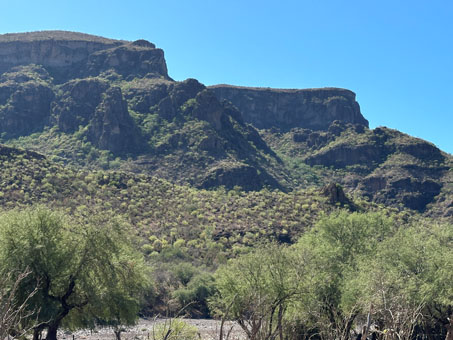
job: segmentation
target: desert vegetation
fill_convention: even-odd
[[[149,340],[199,339],[198,331],[180,317],[217,319],[220,326],[214,338],[221,340],[237,340],[232,321],[248,340],[378,340],[451,340],[453,320],[453,224],[453,158],[430,143],[383,126],[370,130],[352,91],[341,89],[279,90],[221,86],[207,87],[195,80],[175,81],[169,77],[163,51],[146,41],[125,42],[71,32],[49,31],[0,36],[6,54],[0,65],[0,338],[55,339],[65,332],[106,326],[117,340],[140,317],[169,317],[144,337]]]
[[[124,220],[100,214],[93,216],[77,216],[39,206],[20,210],[14,209],[0,215],[1,270],[5,275],[1,283],[2,333],[14,336],[29,333],[38,340],[44,330],[48,339],[56,339],[58,328],[72,329],[87,328],[97,325],[111,326],[119,339],[124,326],[133,324],[140,315],[185,315],[233,320],[241,327],[248,339],[351,339],[363,334],[379,339],[412,339],[421,335],[436,339],[444,338],[451,327],[453,292],[452,286],[453,230],[452,224],[404,223],[384,212],[352,213],[342,210],[323,216],[293,244],[269,241],[250,247],[222,262],[201,263],[191,259],[182,239],[176,240],[171,246],[157,245],[158,237],[153,238],[154,256],[136,251],[139,240]],[[170,328],[157,331],[163,340]],[[223,329],[219,336],[226,338],[229,330]]]

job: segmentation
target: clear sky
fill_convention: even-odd
[[[127,1],[105,0],[39,0],[0,0],[0,33],[56,29],[76,31],[125,40],[147,39],[164,49],[170,76],[176,80],[195,78],[207,85],[225,83],[238,85],[286,88],[340,87],[353,90],[371,127],[387,126],[430,141],[445,151],[453,153],[453,0],[272,0],[131,0]]]

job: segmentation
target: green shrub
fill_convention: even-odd
[[[153,326],[152,337],[153,340],[194,340],[198,339],[198,328],[194,326],[189,324],[181,319],[169,319],[169,320],[159,324],[154,327]]]

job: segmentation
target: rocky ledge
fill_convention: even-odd
[[[150,72],[150,76],[168,78],[167,70],[163,51],[155,47],[155,45],[144,40],[132,42],[104,38],[81,33],[61,31],[43,31],[39,32],[6,34],[0,36],[0,74],[10,70],[15,66],[35,64],[43,67],[54,77],[57,82],[64,82],[70,79],[88,76],[96,76],[105,71],[114,72],[120,75],[132,76],[136,75],[143,76]]]
[[[349,90],[337,88],[303,89],[282,89],[242,87],[227,85],[215,85],[210,88],[220,100],[226,100],[231,102],[242,112],[244,120],[260,129],[278,128],[283,131],[287,131],[295,127],[300,127],[315,130],[327,130],[333,121],[338,120],[345,123],[360,124],[368,127],[368,121],[362,116],[359,105],[355,99],[355,93]]]

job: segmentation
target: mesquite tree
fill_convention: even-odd
[[[215,275],[218,293],[211,299],[211,307],[223,318],[235,320],[242,328],[250,340],[271,340],[277,337],[283,340],[284,317],[289,304],[296,299],[298,292],[298,286],[300,279],[302,266],[299,259],[289,249],[273,244],[259,247],[259,248],[252,252],[231,261],[219,268]]]
[[[35,318],[39,323],[34,329],[34,339],[38,338],[43,330],[47,330],[47,340],[55,340],[58,328],[62,325],[73,328],[81,327],[96,319],[130,323],[136,318],[139,306],[139,297],[146,284],[145,271],[141,255],[135,251],[128,233],[122,223],[113,219],[109,221],[94,217],[89,221],[80,222],[61,213],[39,207],[21,211],[15,210],[0,215],[0,265],[7,271],[29,269],[31,273],[20,282],[17,291],[18,301],[25,302],[27,311],[37,311]],[[39,281],[37,292],[29,298],[30,293],[36,286]]]

